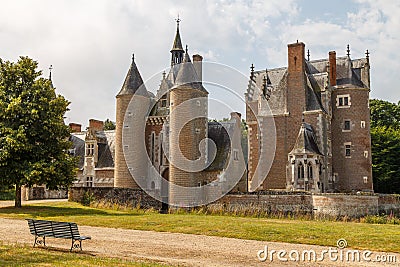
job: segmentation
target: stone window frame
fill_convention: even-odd
[[[336,107],[339,108],[350,108],[351,104],[351,99],[350,94],[344,94],[342,95],[337,95],[336,100]]]
[[[368,183],[368,176],[363,176],[363,183],[366,184]]]
[[[300,160],[297,165],[297,179],[302,179],[306,178],[304,176],[305,171],[304,173],[305,169],[304,171],[304,165]]]
[[[351,158],[352,144],[351,142],[345,142],[344,145],[344,156],[347,158]]]
[[[307,165],[307,176],[308,180],[313,180],[314,177],[313,172],[313,166],[311,162],[310,161]]]
[[[343,122],[343,127],[342,132],[351,132],[352,125],[351,125],[352,123],[350,119],[344,119]],[[347,126],[349,127],[346,127]]]
[[[363,129],[367,128],[366,127],[366,122],[365,121],[361,121],[360,123],[360,127]]]
[[[238,161],[239,159],[239,150],[237,149],[233,149],[233,159],[234,161]]]
[[[86,156],[94,156],[95,148],[94,143],[90,143],[86,144]]]
[[[152,131],[150,135],[150,143],[149,147],[150,153],[150,160],[154,165],[155,161],[155,131]]]
[[[93,176],[86,176],[86,187],[93,187],[94,183],[94,181]]]

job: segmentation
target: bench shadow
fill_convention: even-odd
[[[72,253],[84,255],[92,256],[94,257],[98,255],[94,253],[96,252],[84,250],[80,251],[81,250],[74,250],[71,252],[70,249],[50,246],[45,246],[47,247],[41,246],[35,246],[37,247],[32,247],[32,249],[40,249],[48,251],[60,252],[64,253]]]

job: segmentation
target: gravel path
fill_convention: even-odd
[[[261,262],[257,257],[257,252],[267,245],[269,250],[285,250],[289,253],[292,249],[301,252],[305,250],[315,250],[318,258],[322,250],[328,249],[327,247],[271,242],[249,240],[174,233],[144,231],[110,228],[83,226],[79,226],[82,235],[90,235],[92,240],[83,241],[83,251],[88,254],[137,260],[147,260],[181,266],[400,266],[400,254],[391,254],[397,257],[397,264],[392,263],[380,264],[376,262],[360,262],[354,263],[329,260],[329,256],[325,255],[325,260],[321,262],[310,262],[306,261],[296,262],[291,261],[285,262],[280,261],[275,253],[273,261]],[[23,220],[8,219],[0,218],[0,240],[6,243],[23,243],[32,244],[34,239],[29,233],[27,222]],[[48,238],[47,246],[69,250],[70,241],[61,239]],[[374,258],[378,254],[382,255],[386,253],[373,253],[370,258]],[[288,254],[283,257],[288,258]]]

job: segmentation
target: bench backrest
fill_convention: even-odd
[[[34,235],[41,236],[60,238],[73,239],[71,238],[79,239],[80,236],[78,228],[76,223],[64,222],[41,220],[27,219],[30,231],[30,233]]]

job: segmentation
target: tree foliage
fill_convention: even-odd
[[[115,122],[112,121],[108,119],[106,119],[104,123],[104,130],[115,130],[116,126]]]
[[[374,184],[374,191],[381,193],[400,193],[400,161],[397,159],[400,154],[400,108],[399,104],[391,103],[387,101],[372,99],[374,100],[370,100],[371,122],[372,161],[372,165]]]
[[[45,184],[50,189],[56,189],[69,186],[75,178],[76,159],[65,152],[72,146],[68,141],[69,133],[69,127],[64,124],[64,115],[68,108],[69,103],[64,97],[57,95],[50,81],[40,77],[42,73],[37,70],[38,63],[27,57],[21,57],[16,63],[0,60],[0,184],[16,187],[16,206],[20,208],[20,187],[24,185],[31,186],[35,184],[41,185]]]

